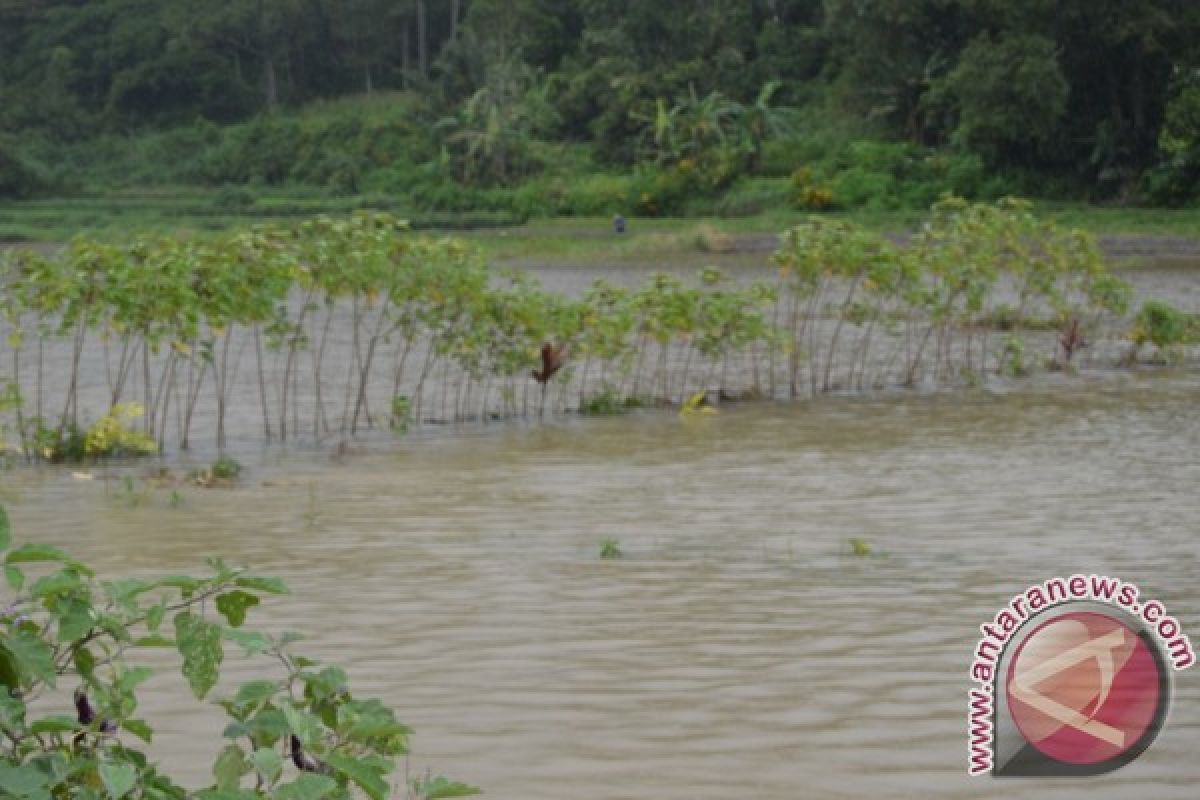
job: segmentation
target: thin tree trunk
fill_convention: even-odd
[[[254,329],[254,338],[257,360],[257,366],[259,390],[265,437],[267,441],[271,441],[272,435],[270,423],[265,378],[260,326],[256,325]]]
[[[425,0],[416,0],[416,18],[417,30],[418,64],[420,72],[423,78],[428,76],[428,38],[426,5]]]
[[[273,58],[268,56],[264,61],[264,86],[265,98],[268,110],[274,110],[278,104],[278,90],[276,70]]]

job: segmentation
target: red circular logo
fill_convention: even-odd
[[[1061,615],[1039,626],[1022,642],[1009,667],[1005,689],[1011,716],[1024,739],[1046,756],[1062,763],[1093,766],[1120,757],[1139,744],[1160,717],[1160,707],[1166,702],[1161,665],[1140,635],[1118,619],[1097,612],[1075,612]]]

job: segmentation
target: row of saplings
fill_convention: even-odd
[[[0,266],[11,357],[0,401],[0,435],[8,435],[8,447],[32,459],[76,460],[191,446],[201,416],[221,449],[241,381],[252,387],[265,439],[343,437],[377,425],[403,431],[412,421],[492,419],[578,410],[604,413],[643,404],[680,403],[700,390],[745,397],[778,397],[894,386],[977,384],[987,373],[1028,371],[1023,333],[1053,331],[1050,360],[1062,367],[1129,311],[1130,288],[1106,270],[1093,237],[1040,221],[1018,200],[985,206],[947,198],[903,246],[847,222],[815,217],[786,232],[773,258],[774,278],[747,283],[707,267],[694,283],[657,273],[639,288],[627,289],[599,280],[577,299],[546,290],[522,273],[490,271],[479,253],[460,240],[412,235],[403,222],[382,214],[315,219],[294,227],[261,227],[210,239],[142,238],[124,247],[78,238],[59,256],[14,250]],[[1174,359],[1198,334],[1195,318],[1153,300],[1120,328],[1133,342],[1130,358],[1152,343],[1159,358]],[[86,424],[81,411],[82,372],[100,351],[108,415]],[[56,347],[70,374],[51,387],[45,361]]]

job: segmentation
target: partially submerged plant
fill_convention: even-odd
[[[601,541],[600,550],[600,557],[603,559],[615,559],[622,558],[624,554],[620,546],[619,540],[612,538],[607,538]]]
[[[591,395],[581,400],[580,413],[584,415],[594,416],[617,415],[625,413],[636,406],[636,402],[631,398],[622,398],[615,386],[605,385],[602,389]]]
[[[680,416],[687,417],[697,415],[710,415],[718,413],[718,409],[709,403],[707,390],[695,393],[689,397],[683,404],[680,411]]]
[[[216,459],[213,464],[206,468],[192,471],[189,475],[189,480],[196,485],[205,488],[229,488],[236,484],[243,470],[242,465],[230,456],[223,454]]]
[[[1029,369],[1025,359],[1025,343],[1021,337],[1014,335],[1006,335],[1002,341],[1002,346],[999,359],[999,368],[1000,373],[1013,378],[1020,377],[1028,374]]]
[[[272,635],[244,628],[248,613],[268,596],[286,594],[284,583],[210,559],[208,575],[99,581],[93,570],[54,546],[31,543],[12,548],[7,513],[0,506],[0,544],[6,581],[15,598],[0,614],[0,724],[6,745],[0,751],[0,786],[6,795],[29,800],[63,797],[163,800],[281,799],[342,800],[360,793],[373,800],[390,798],[398,759],[407,755],[410,731],[382,701],[354,696],[344,671],[295,653],[296,633]],[[138,689],[155,671],[137,662],[149,648],[177,650],[183,675],[196,700],[205,700],[217,685],[227,648],[232,645],[258,661],[261,672],[228,692],[218,703],[229,718],[212,771],[216,783],[196,793],[185,790],[138,749],[137,741],[150,742],[154,721],[138,715]],[[478,789],[440,777],[421,778],[408,787],[409,796],[421,800],[477,794]],[[195,753],[204,750],[202,731],[192,731]]]
[[[390,426],[393,432],[397,434],[402,434],[407,432],[411,423],[412,407],[411,399],[408,396],[399,394],[392,397],[391,407]]]
[[[6,390],[0,390],[0,424],[27,458],[63,461],[108,454],[109,442],[126,454],[191,445],[201,420],[212,419],[216,447],[224,450],[232,405],[249,395],[265,439],[347,437],[380,424],[401,432],[414,421],[451,422],[617,408],[630,402],[677,407],[702,388],[722,396],[773,397],[892,386],[959,385],[1013,367],[1013,347],[997,348],[994,330],[1050,326],[1062,333],[1055,348],[1070,361],[1086,333],[1127,311],[1130,289],[1105,269],[1094,237],[1038,220],[1020,200],[977,205],[949,196],[936,205],[906,247],[844,220],[816,216],[785,232],[771,260],[778,272],[773,283],[746,284],[707,266],[694,281],[660,272],[632,290],[598,280],[579,298],[546,290],[525,273],[490,271],[479,251],[458,239],[415,235],[403,220],[370,212],[234,231],[209,239],[138,238],[122,247],[81,238],[57,255],[11,250],[0,255],[0,316],[12,350]],[[81,414],[82,369],[97,345],[102,349],[108,408],[125,409],[136,395],[143,413],[137,433],[121,414],[102,420],[90,446]],[[1158,340],[1167,356],[1180,336],[1151,305],[1131,333],[1136,346]],[[47,343],[66,351],[65,389],[52,390],[45,385]]]
[[[1200,339],[1200,335],[1194,334],[1192,329],[1196,323],[1185,313],[1165,302],[1154,300],[1148,300],[1143,305],[1134,319],[1129,335],[1133,347],[1128,357],[1130,361],[1135,360],[1141,348],[1148,344],[1153,344],[1156,349],[1156,356],[1166,362],[1174,361],[1182,346],[1193,340]]]

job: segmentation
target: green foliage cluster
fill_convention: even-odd
[[[0,542],[5,578],[13,599],[0,614],[0,725],[5,740],[0,752],[0,791],[18,800],[48,800],[52,798],[178,800],[307,800],[392,797],[397,760],[407,754],[410,731],[383,702],[354,696],[344,671],[295,653],[298,634],[269,635],[246,628],[247,615],[267,595],[285,594],[288,589],[277,579],[258,576],[212,558],[207,576],[172,575],[156,579],[100,580],[92,569],[56,547],[33,543],[13,546],[7,512],[0,506]],[[139,715],[139,689],[155,672],[137,661],[149,650],[166,648],[178,652],[181,671],[197,701],[207,698],[217,685],[227,649],[232,647],[261,662],[260,676],[242,683],[217,702],[230,719],[221,736],[225,743],[213,759],[213,785],[190,793],[165,774],[138,748],[153,739],[153,721]],[[477,789],[440,777],[416,781],[403,789],[406,797],[428,800],[477,794]]]
[[[612,192],[543,204],[533,188],[518,200],[491,191],[558,177],[603,182],[606,175],[638,173],[636,191],[620,192],[621,211],[657,214],[690,212],[681,193],[724,194],[742,178],[789,175],[813,156],[773,173],[778,154],[837,127],[829,142],[883,140],[964,161],[944,167],[942,189],[984,199],[1001,194],[970,190],[979,169],[1019,177],[1026,192],[1186,205],[1197,197],[1195,112],[1200,9],[1176,0],[1097,0],[984,2],[980,0],[697,0],[657,5],[618,0],[462,0],[448,2],[221,0],[198,7],[182,0],[49,0],[0,6],[0,137],[0,189],[0,197],[21,197],[49,188],[165,182],[303,184],[344,194],[382,190],[414,198],[410,208],[580,213],[616,211]],[[937,196],[905,197],[913,178],[853,158],[834,197],[845,208],[899,196],[904,207],[922,207]],[[593,165],[556,162],[554,147],[582,148]],[[314,112],[300,116],[280,112],[308,105]]]
[[[619,559],[624,556],[619,540],[612,538],[607,538],[601,541],[600,548],[600,558],[606,560]]]
[[[14,144],[0,136],[0,198],[23,199],[41,193],[48,188],[47,181],[40,168],[32,163]]]
[[[858,139],[818,145],[804,140],[785,140],[779,144],[794,144],[790,152],[776,150],[772,155],[772,170],[790,169],[790,200],[793,207],[804,210],[821,211],[830,209],[921,210],[928,208],[943,194],[983,200],[994,200],[1012,193],[1013,184],[1001,177],[989,177],[982,159],[977,155],[940,150],[910,144]]]
[[[1006,200],[994,205],[974,204],[948,197],[935,205],[929,218],[906,248],[848,222],[817,217],[788,231],[774,260],[790,298],[785,325],[792,348],[789,369],[790,392],[797,395],[801,379],[801,354],[806,355],[811,392],[872,386],[868,359],[872,343],[881,333],[899,343],[886,359],[898,362],[902,384],[913,386],[930,379],[937,384],[957,375],[969,380],[983,372],[993,355],[985,320],[990,320],[1006,292],[1016,293],[1018,319],[1045,313],[1064,327],[1076,321],[1089,332],[1105,317],[1123,315],[1128,307],[1130,288],[1106,270],[1094,238],[1078,230],[1060,230],[1054,223],[1037,221],[1024,201]],[[835,372],[842,335],[853,334],[850,361]]]
[[[1138,353],[1146,344],[1153,344],[1159,359],[1169,362],[1176,360],[1182,347],[1200,342],[1200,316],[1188,314],[1160,300],[1146,300],[1135,316],[1129,334],[1133,346],[1129,360],[1136,359]]]
[[[12,398],[43,396],[40,343],[65,347],[73,364],[64,396],[47,398],[61,412],[49,420],[18,402],[6,416],[30,459],[71,447],[81,428],[78,373],[85,344],[102,341],[113,420],[129,394],[140,389],[146,410],[137,442],[165,450],[172,435],[186,449],[202,398],[211,404],[216,446],[223,449],[243,352],[257,393],[265,438],[346,436],[373,427],[403,431],[412,423],[517,417],[576,409],[597,414],[645,403],[680,403],[698,391],[759,396],[853,390],[882,386],[974,382],[1015,351],[1019,331],[998,351],[989,334],[1002,322],[1064,332],[1064,362],[1109,319],[1126,314],[1130,290],[1106,269],[1093,236],[1036,218],[1021,200],[978,205],[950,196],[936,204],[911,241],[904,245],[843,220],[818,215],[786,232],[772,260],[779,272],[774,282],[747,283],[709,266],[693,282],[664,272],[631,289],[598,280],[578,298],[547,291],[521,272],[492,272],[477,251],[459,240],[416,235],[401,221],[380,212],[314,219],[291,227],[263,226],[205,240],[142,237],[121,248],[79,238],[57,257],[16,250],[4,257],[0,278],[9,288],[0,311],[13,345]],[[696,246],[712,253],[728,249],[728,236],[704,226],[695,232]],[[102,421],[93,438],[133,452],[135,439]],[[1147,317],[1146,331],[1165,327]]]
[[[136,387],[145,395],[142,441],[165,449],[172,420],[180,447],[189,447],[196,410],[204,397],[214,406],[216,446],[226,445],[226,423],[243,347],[252,346],[265,437],[285,439],[307,429],[316,438],[332,431],[351,434],[378,423],[402,430],[411,419],[485,417],[489,399],[499,392],[507,414],[528,413],[529,376],[548,341],[567,346],[582,365],[578,396],[588,396],[588,382],[599,370],[601,383],[622,381],[633,397],[645,393],[643,361],[648,342],[659,346],[661,400],[675,394],[664,362],[672,345],[690,348],[709,369],[768,335],[763,310],[772,298],[768,288],[723,286],[717,277],[694,289],[664,274],[634,293],[599,282],[579,301],[546,292],[519,272],[497,283],[477,251],[458,240],[412,235],[404,222],[384,214],[362,213],[346,219],[319,218],[291,227],[260,227],[206,240],[142,237],[122,248],[79,238],[59,256],[12,250],[0,264],[0,278],[8,288],[0,314],[9,326],[14,381],[42,396],[40,360],[44,349],[25,345],[55,340],[69,349],[72,367],[57,419],[46,419],[18,404],[14,415],[23,453],[32,459],[65,452],[80,429],[79,371],[87,343],[103,342],[112,419]],[[344,312],[349,319],[353,350],[349,375],[327,360],[333,320]],[[371,382],[392,387],[388,420],[370,413]],[[132,452],[134,439],[103,421],[97,427],[116,446],[105,453]],[[301,422],[297,384],[303,371],[317,393]],[[450,368],[459,384],[452,402],[444,384]],[[405,380],[416,383],[411,401],[399,391]],[[340,371],[342,389],[321,393]],[[537,410],[543,412],[548,401],[544,389]],[[340,416],[328,407],[342,400]]]

